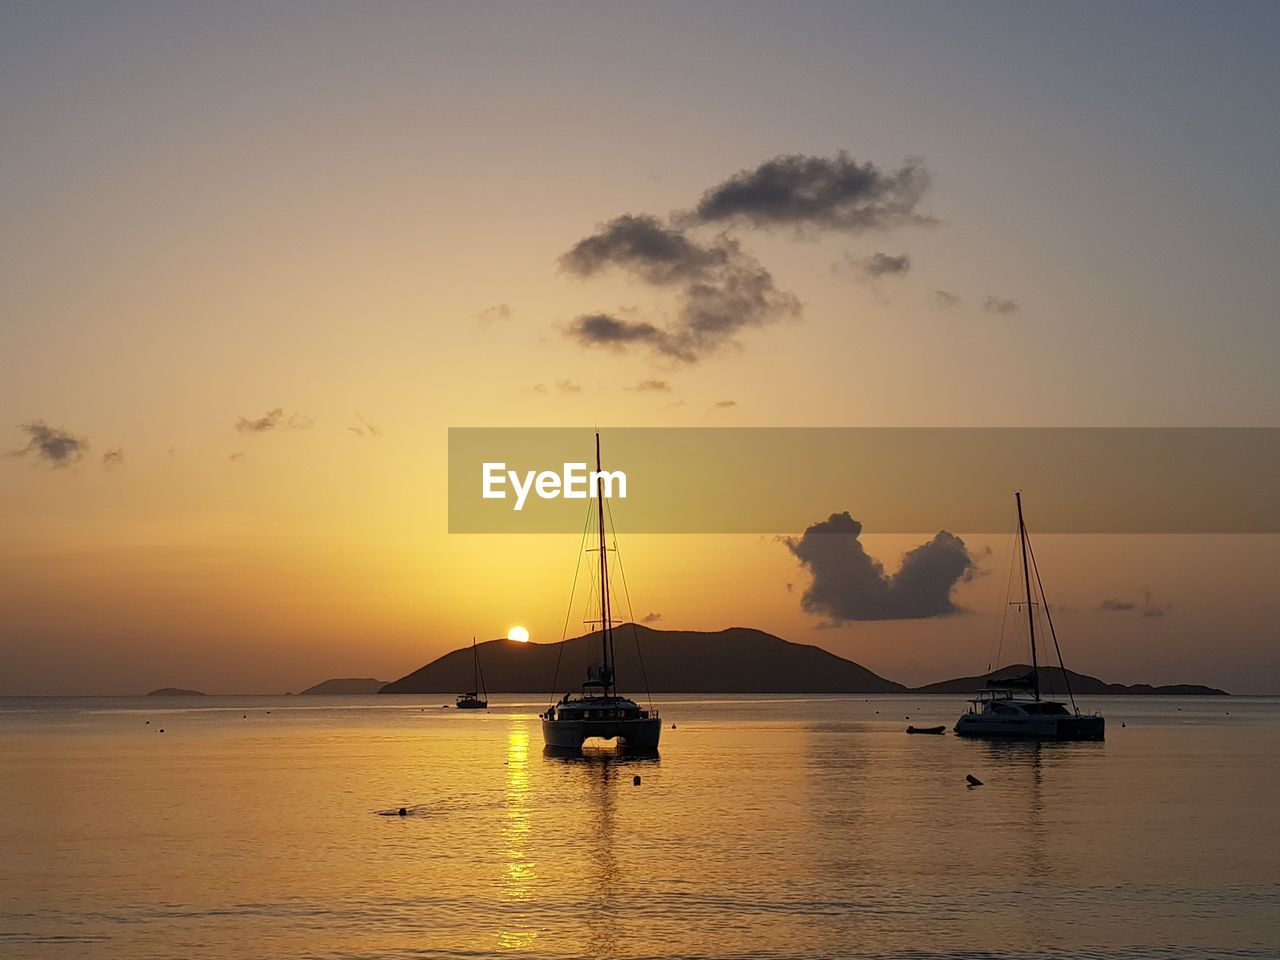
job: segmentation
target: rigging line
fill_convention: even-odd
[[[1045,617],[1058,659],[1067,693],[1074,713],[1079,712],[1072,693],[1069,679],[1057,640],[1047,600],[1045,596],[1033,549],[1028,545],[1032,566],[1040,591]]]
[[[1015,534],[1011,533],[1008,538],[1009,567],[1006,586],[1005,601],[998,623],[997,643],[994,662],[989,660],[987,669],[988,673],[1000,665],[1000,657],[1002,653],[1004,633],[1006,629],[1010,604],[1008,602],[1011,595],[1015,568],[1015,552],[1013,548],[1013,543]]]
[[[591,517],[591,508],[589,504],[577,557],[573,582],[568,603],[558,651],[552,687],[549,696],[553,706],[558,688],[558,674],[563,656],[569,621],[572,615],[573,601],[585,551],[584,548]]]
[[[648,680],[633,607],[629,594],[629,589],[622,561],[621,551],[617,548],[616,533],[616,527],[613,521],[611,505],[607,500],[603,500],[610,527],[614,528],[615,546],[615,554],[617,561],[619,576],[622,582],[624,597],[626,601],[629,620],[631,624],[647,700],[651,711],[653,707],[651,692]]]

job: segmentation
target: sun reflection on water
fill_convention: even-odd
[[[530,836],[529,802],[530,798],[529,735],[527,727],[516,721],[508,735],[505,815],[502,828],[504,848],[504,867],[502,893],[506,926],[498,934],[498,947],[504,950],[520,950],[530,948],[536,937],[536,931],[529,928],[533,884],[536,878],[535,865],[527,856]]]

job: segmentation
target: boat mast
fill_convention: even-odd
[[[605,517],[605,509],[601,486],[601,476],[602,472],[599,431],[595,435],[597,468],[595,480],[595,494],[598,518],[600,581],[600,603],[601,637],[603,661],[603,687],[602,694],[606,697],[610,695],[613,684],[611,648],[613,644],[608,571]]]
[[[1032,662],[1033,689],[1035,699],[1040,700],[1040,689],[1035,634],[1035,621],[1032,603],[1032,587],[1029,573],[1027,535],[1022,509],[1021,492],[1016,490],[1015,495],[1017,505],[1018,519],[1024,577],[1026,592],[1025,599],[1027,610]]]

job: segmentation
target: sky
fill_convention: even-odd
[[[1277,426],[1280,277],[1273,265],[1280,238],[1280,9],[1268,3],[1013,4],[210,4],[9,2],[0,7],[0,365],[0,694],[134,693],[165,685],[231,693],[294,691],[330,676],[398,677],[450,649],[524,623],[538,642],[561,637],[578,538],[447,533],[447,428],[465,426],[781,426]],[[1272,578],[1280,551],[1274,536],[1053,536],[1035,541],[1071,667],[1115,682],[1206,682],[1238,692],[1280,693]],[[619,529],[631,594],[656,625],[690,630],[749,625],[831,650],[905,683],[984,670],[1003,609],[1009,538],[958,531],[969,563],[930,615],[846,619],[803,602],[814,571],[781,536],[632,536]],[[929,537],[864,533],[857,543],[891,575]],[[760,201],[771,176],[813,201],[804,208]],[[828,510],[873,524],[851,495]]]

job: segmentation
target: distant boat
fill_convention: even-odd
[[[473,636],[472,648],[473,652],[473,690],[460,694],[456,697],[456,709],[488,709],[487,692],[484,687],[483,675],[480,666],[475,639]]]
[[[945,735],[945,726],[940,725],[931,727],[922,727],[908,726],[905,733],[912,734],[935,735]]]
[[[640,707],[636,702],[617,693],[615,670],[614,641],[605,517],[605,502],[601,494],[601,472],[600,437],[596,432],[596,472],[594,496],[598,523],[599,607],[601,662],[588,667],[587,678],[578,697],[568,693],[541,715],[545,746],[555,749],[579,750],[588,738],[612,740],[629,748],[655,751],[660,740],[661,722],[657,711]]]
[[[970,709],[960,717],[953,729],[960,736],[1078,741],[1102,741],[1105,734],[1105,719],[1100,715],[1083,715],[1076,706],[1039,575],[1029,548],[1027,531],[1023,515],[1021,493],[1017,491],[1016,497],[1023,578],[1024,582],[1032,667],[1028,673],[1020,676],[988,680],[988,688],[969,701]],[[1036,617],[1032,583],[1033,570],[1043,612],[1054,646],[1070,705],[1041,698],[1039,667],[1036,644]]]

